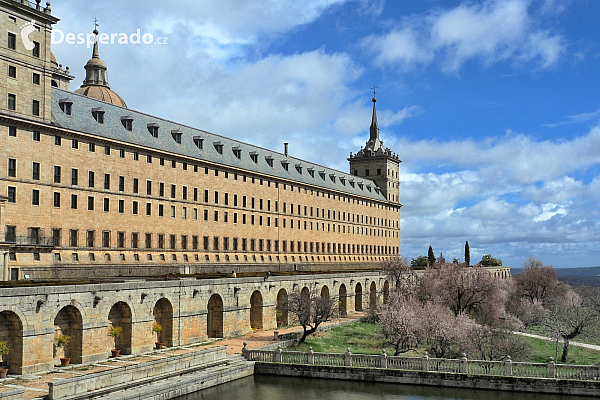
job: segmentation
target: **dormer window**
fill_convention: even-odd
[[[215,142],[213,142],[214,147],[216,151],[220,154],[223,154],[223,144],[219,141]]]
[[[265,159],[267,163],[270,167],[273,167],[273,158],[270,156],[266,156]]]
[[[104,115],[105,111],[100,108],[92,108],[92,113],[93,117],[99,124],[103,124],[104,122]]]
[[[353,179],[350,179],[349,182],[350,186],[354,188],[355,187],[355,183]]]
[[[296,164],[295,167],[298,173],[301,174],[302,174],[302,165],[300,164]]]
[[[256,163],[258,163],[258,153],[256,152],[250,152],[249,154],[251,159]]]
[[[198,149],[203,149],[203,141],[204,139],[199,136],[194,136],[193,139],[194,144],[195,144]]]
[[[72,115],[72,106],[73,102],[70,99],[66,98],[64,99],[59,100],[59,105],[62,111],[67,115]]]
[[[367,190],[370,192],[371,192],[371,185],[366,185]]]
[[[329,176],[332,182],[335,183],[336,181],[336,175],[334,174],[329,174]]]
[[[289,169],[289,161],[287,160],[283,160],[284,161],[281,161],[282,166],[287,172]]]
[[[238,146],[236,146],[232,148],[232,152],[233,151],[235,157],[239,159],[241,158],[241,154],[242,152],[240,147]]]
[[[319,176],[320,174],[321,179],[325,180],[325,171],[319,171]]]
[[[340,177],[340,179],[339,177],[340,181],[342,184],[343,185],[345,186],[346,182],[346,178],[344,177]]]
[[[375,187],[375,189],[374,189],[377,194],[380,194],[381,192],[380,188],[379,187]]]
[[[182,132],[179,130],[172,130],[171,133],[172,136],[175,141],[180,144],[182,143]]]
[[[307,170],[309,174],[313,179],[314,177],[314,168],[307,168]]]
[[[149,132],[154,138],[158,138],[159,130],[159,125],[156,123],[149,123],[147,126],[147,128]]]
[[[364,186],[362,182],[358,182],[358,185],[361,190],[363,190],[363,186]]]
[[[121,120],[122,124],[126,130],[131,131],[132,131],[133,118],[130,116],[123,116],[125,117],[121,117]]]

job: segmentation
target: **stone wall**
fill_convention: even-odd
[[[251,333],[251,309],[255,313],[252,320],[261,321],[263,330],[277,328],[276,310],[278,297],[306,287],[319,293],[326,285],[331,297],[346,292],[346,312],[350,314],[357,308],[366,309],[382,302],[389,288],[387,277],[376,272],[300,275],[284,277],[205,279],[189,279],[162,281],[133,281],[118,283],[25,287],[0,289],[0,321],[8,321],[0,331],[0,339],[13,343],[9,357],[10,374],[33,373],[52,369],[63,355],[71,358],[71,363],[92,362],[107,358],[112,348],[118,347],[126,354],[135,354],[151,350],[157,340],[175,346],[193,343],[213,337],[227,337]],[[56,349],[54,338],[60,333],[70,336],[71,340],[65,349]],[[116,343],[107,333],[111,326],[122,327],[122,332]],[[159,322],[163,328],[159,338],[152,330],[153,322]],[[358,285],[362,288],[361,300],[356,305],[355,292]],[[251,307],[251,296],[255,307]],[[288,324],[280,320],[280,324]]]

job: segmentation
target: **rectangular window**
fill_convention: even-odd
[[[204,236],[203,239],[203,249],[205,250],[209,250],[209,238],[208,236]]]
[[[78,170],[74,168],[72,168],[71,173],[71,184],[73,185],[77,185],[78,183]]]
[[[133,160],[135,161],[139,161],[139,153],[137,152],[133,152]]]
[[[171,185],[171,198],[175,198],[176,196],[176,185],[172,184]]]
[[[214,211],[214,221],[217,222],[218,222],[218,211]]]
[[[124,248],[125,246],[125,232],[118,232],[117,235],[117,247],[120,248]]]
[[[77,247],[78,245],[78,230],[71,229],[69,232],[69,245],[72,247]]]
[[[41,115],[40,114],[40,102],[37,100],[32,100],[32,115],[37,116]]]
[[[188,187],[184,186],[182,188],[182,196],[183,200],[187,200],[187,188]]]
[[[207,203],[209,202],[209,194],[208,190],[204,190],[204,202]]]
[[[73,209],[77,209],[77,195],[72,194],[71,197],[71,208]]]
[[[16,78],[17,70],[15,66],[11,65],[9,65],[8,68],[8,76],[12,78]]]
[[[158,240],[157,247],[160,249],[164,249],[165,244],[164,235],[165,234],[158,234]]]
[[[150,248],[152,247],[152,233],[146,233],[145,236],[145,247],[149,249]]]
[[[76,139],[72,139],[72,148],[74,149],[78,149],[78,140]]]
[[[152,182],[149,180],[147,180],[146,189],[147,195],[151,195],[152,193]]]
[[[193,199],[194,201],[198,201],[198,190],[199,189],[195,188],[193,190]]]
[[[175,206],[171,206],[171,218],[175,218],[176,216],[176,210]]]
[[[105,212],[109,212],[109,198],[104,198],[103,201],[103,211]]]
[[[16,159],[9,158],[8,161],[8,176],[11,177],[16,177],[16,173],[17,165]]]
[[[111,150],[110,146],[105,146],[104,149],[104,154],[106,155],[110,155],[111,151]]]
[[[182,210],[182,219],[187,219],[187,207],[183,207]]]
[[[214,194],[214,203],[217,204],[219,203],[219,195],[218,191],[215,191]]]
[[[139,182],[138,178],[134,178],[133,181],[133,193],[137,194],[139,190]]]
[[[121,149],[119,151],[119,157],[121,158],[125,158],[125,150]]]
[[[164,183],[160,182],[159,185],[159,195],[160,197],[164,197]]]
[[[32,192],[32,205],[39,205],[39,190],[35,189],[33,189]]]
[[[89,247],[94,247],[95,237],[95,231],[93,230],[88,230],[86,233],[86,246]]]
[[[146,203],[146,215],[149,216],[151,215],[151,203]]]
[[[60,146],[61,146],[61,137],[57,135],[55,135],[54,139],[55,145]]]
[[[13,33],[8,32],[8,40],[7,45],[9,49],[16,50],[16,35]]]
[[[95,143],[90,143],[89,142],[88,147],[89,152],[95,152]]]
[[[119,200],[118,203],[118,212],[120,213],[124,213],[124,200]]]
[[[170,249],[175,249],[176,247],[176,235],[172,234],[170,236]]]
[[[229,199],[228,193],[225,193],[224,196],[224,204],[227,205],[228,205]]]
[[[188,238],[187,235],[181,235],[181,249],[186,250],[187,250],[187,242]]]
[[[8,132],[9,136],[14,137],[18,136],[17,135],[17,128],[14,126],[9,126],[8,128]]]
[[[40,85],[40,75],[36,73],[33,73],[32,78],[32,83],[38,85]]]
[[[229,239],[228,237],[224,237],[223,240],[223,250],[228,251],[229,249]]]
[[[204,210],[204,221],[208,221],[208,210]]]
[[[32,131],[32,140],[34,141],[38,141],[39,143],[40,139],[40,132],[38,131]]]
[[[33,45],[32,54],[34,57],[40,57],[40,43],[35,41],[33,41]]]
[[[123,176],[119,176],[119,191],[122,192],[124,191],[125,179],[125,177]]]
[[[94,197],[92,196],[88,196],[88,210],[94,210]]]
[[[137,215],[138,213],[138,209],[139,203],[137,201],[133,201],[132,204],[132,213],[133,215]]]
[[[102,247],[109,248],[110,246],[110,231],[103,231],[102,234]]]
[[[228,212],[224,212],[224,222],[228,222]]]
[[[110,174],[104,174],[104,189],[109,190],[110,188]]]
[[[138,246],[139,234],[136,232],[132,232],[131,235],[131,247],[134,248],[138,248]]]
[[[53,206],[56,207],[60,207],[60,198],[61,194],[58,192],[54,192],[53,195]]]
[[[238,205],[238,198],[237,194],[234,194],[234,207],[237,207]]]
[[[219,250],[219,237],[215,236],[213,239],[213,250]]]
[[[199,246],[199,239],[197,235],[193,235],[192,238],[192,249],[194,250],[198,250]]]
[[[147,155],[146,160],[147,158],[147,163],[152,163],[152,157],[151,155]]]
[[[16,110],[16,95],[14,94],[10,94],[9,92],[8,97],[8,109],[11,110]]]
[[[88,186],[92,188],[94,187],[95,183],[95,175],[93,171],[89,171],[88,174]]]
[[[158,216],[161,217],[165,216],[164,215],[164,205],[160,204],[159,205],[158,212]]]

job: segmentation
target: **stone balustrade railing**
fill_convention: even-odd
[[[426,353],[421,357],[388,356],[384,350],[381,355],[354,354],[348,349],[346,353],[322,353],[314,352],[311,347],[309,352],[291,351],[285,351],[280,347],[275,350],[249,350],[245,342],[241,353],[247,360],[268,363],[281,363],[307,365],[332,366],[339,366],[367,368],[399,369],[415,371],[462,373],[478,375],[501,376],[509,376],[529,378],[545,378],[587,380],[600,381],[600,365],[570,365],[556,364],[552,358],[546,363],[513,362],[509,355],[502,361],[469,360],[464,353],[460,359],[431,358]]]

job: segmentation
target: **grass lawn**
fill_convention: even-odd
[[[584,330],[584,333],[572,340],[578,342],[596,345],[600,345],[600,326],[593,327],[589,327]],[[551,336],[544,327],[540,326],[530,326],[525,329],[525,332],[545,336]]]
[[[298,346],[297,351],[308,351],[311,345],[315,352],[344,353],[349,347],[352,353],[373,354],[380,354],[384,345],[384,341],[378,334],[378,325],[369,323],[355,323],[312,335],[307,338],[304,344]],[[555,357],[555,343],[539,339],[522,337],[530,343],[533,350],[529,362],[548,362],[550,357]],[[570,346],[568,363],[586,365],[600,363],[600,351],[592,350],[574,346]],[[423,350],[401,354],[401,356],[419,356],[423,355]],[[393,348],[388,346],[385,351],[390,356],[394,354]],[[562,353],[562,345],[559,343],[559,360]]]

